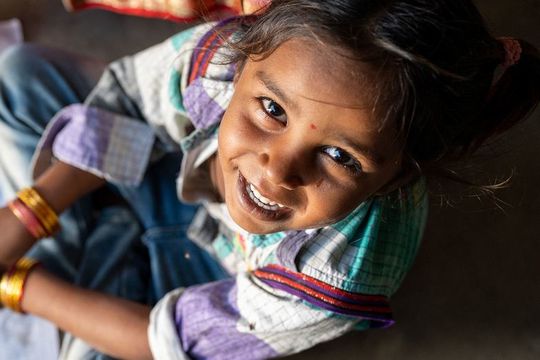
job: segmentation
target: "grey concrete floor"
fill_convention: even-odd
[[[450,191],[451,205],[440,205],[440,199],[434,196],[423,246],[414,267],[392,302],[398,323],[390,329],[350,334],[338,340],[317,347],[290,359],[475,359],[540,359],[540,226],[540,136],[540,114],[538,110],[529,121],[513,131],[477,160],[474,164],[476,170],[481,170],[484,178],[501,178],[514,171],[511,187],[498,193],[502,210],[489,200],[480,201],[464,196],[448,185],[443,185],[442,192]],[[185,25],[156,20],[136,18],[98,11],[69,14],[64,11],[59,0],[3,0],[0,4],[0,19],[15,17],[21,19],[27,40],[75,51],[108,61],[147,47],[182,29]],[[540,48],[540,0],[477,0],[478,5],[496,34],[523,37]]]

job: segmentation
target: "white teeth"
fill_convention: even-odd
[[[274,211],[280,208],[284,207],[284,205],[282,205],[271,200],[261,195],[258,191],[252,184],[248,184],[246,188],[247,191],[250,197],[256,204],[265,209]]]

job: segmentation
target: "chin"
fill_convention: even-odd
[[[280,228],[272,226],[266,226],[249,221],[246,221],[245,216],[238,220],[232,217],[236,224],[246,231],[250,233],[260,235],[264,235],[279,232],[285,230]]]
[[[264,224],[249,218],[244,214],[239,214],[233,210],[229,209],[230,215],[234,222],[241,228],[246,231],[250,233],[259,235],[263,235],[289,230],[281,224],[273,223]]]

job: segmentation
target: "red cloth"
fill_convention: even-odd
[[[265,6],[271,0],[172,0],[168,1],[156,0],[63,0],[64,6],[70,11],[74,11],[93,8],[98,8],[125,14],[139,16],[160,18],[173,21],[195,21],[201,18],[208,19],[215,19],[240,14],[250,14]]]

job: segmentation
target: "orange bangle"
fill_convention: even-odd
[[[21,306],[22,299],[24,294],[24,290],[28,274],[40,263],[35,260],[28,258],[21,258],[10,270],[3,275],[0,281],[0,301],[5,306],[17,312],[24,313]]]

